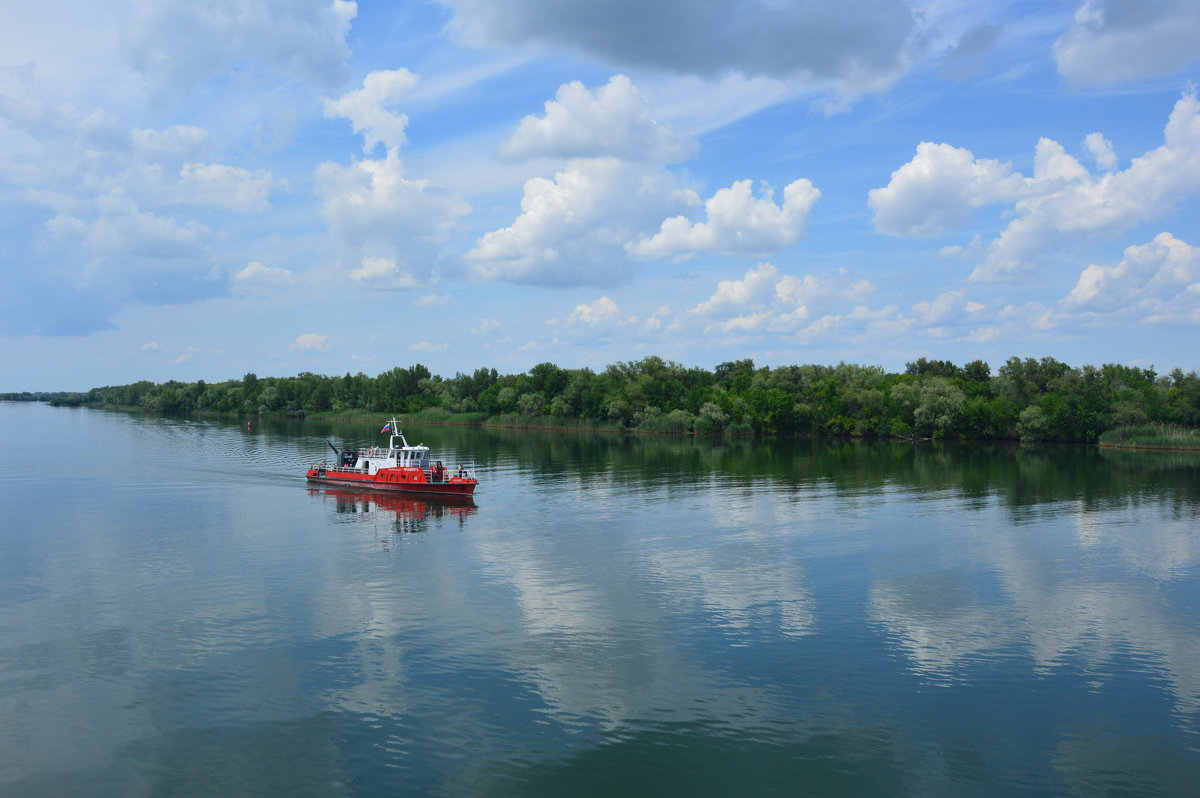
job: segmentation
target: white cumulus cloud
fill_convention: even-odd
[[[591,326],[595,326],[617,320],[620,314],[620,310],[617,304],[606,295],[590,303],[576,305],[566,320],[568,324],[581,324]]]
[[[251,262],[233,275],[234,284],[272,286],[279,287],[292,285],[294,281],[294,276],[290,270],[266,266],[258,262]]]
[[[501,154],[513,158],[536,157],[562,157],[567,158],[612,156],[630,160],[647,160],[667,163],[687,158],[696,146],[653,118],[651,106],[627,76],[617,74],[604,86],[592,92],[577,80],[560,86],[553,101],[545,102],[545,116],[526,116],[501,147]]]
[[[327,351],[333,347],[326,335],[314,333],[306,333],[298,336],[291,344],[291,348],[296,350],[319,351]]]
[[[688,315],[694,319],[703,320],[706,332],[737,333],[798,333],[815,322],[808,322],[815,314],[856,303],[875,289],[867,280],[854,280],[845,272],[822,276],[785,274],[771,263],[761,263],[745,272],[741,279],[719,281],[713,295],[694,306]]]
[[[1090,265],[1081,272],[1075,286],[1061,303],[1064,310],[1109,315],[1130,315],[1150,321],[1181,320],[1200,322],[1200,247],[1193,246],[1164,231],[1146,244],[1127,247],[1121,261],[1114,266]]]
[[[326,99],[324,107],[326,117],[341,117],[349,120],[355,133],[362,133],[364,140],[363,151],[369,153],[381,142],[388,150],[402,147],[407,141],[405,132],[408,122],[408,116],[388,109],[396,103],[416,85],[418,78],[406,68],[374,71],[365,76],[362,88],[348,92],[335,100]]]
[[[810,343],[824,339],[835,339],[842,342],[850,341],[860,342],[869,338],[887,340],[908,329],[910,324],[899,316],[896,305],[890,305],[874,310],[864,305],[856,305],[847,312],[824,314],[796,331],[795,336],[799,342]]]
[[[631,271],[625,255],[625,244],[653,227],[666,211],[698,200],[693,193],[682,190],[674,176],[658,167],[611,158],[573,159],[553,179],[531,178],[525,182],[520,214],[510,226],[484,234],[466,256],[476,274],[486,279],[552,285],[612,285],[627,279]]]
[[[933,300],[922,300],[912,307],[914,321],[921,326],[939,333],[945,329],[979,324],[977,314],[985,309],[986,305],[967,299],[965,289],[941,292]]]
[[[1092,132],[1085,137],[1085,145],[1097,166],[1104,171],[1110,171],[1114,170],[1118,162],[1116,154],[1111,144],[1100,132]]]
[[[703,316],[708,316],[720,311],[743,307],[761,302],[768,298],[780,281],[778,268],[769,263],[761,263],[747,271],[741,280],[723,280],[719,282],[713,295],[693,308],[692,313]]]
[[[316,171],[316,193],[322,201],[322,211],[334,236],[356,258],[374,259],[372,266],[361,266],[356,280],[381,275],[378,259],[389,261],[398,269],[415,277],[419,271],[428,272],[437,254],[438,246],[448,238],[459,218],[471,210],[461,198],[422,179],[407,180],[397,149],[392,148],[383,159],[363,159],[345,167],[329,162],[321,164]]]
[[[350,256],[361,263],[351,274],[352,279],[400,288],[415,287],[431,276],[442,243],[446,241],[459,219],[470,211],[470,206],[453,192],[437,187],[426,179],[408,179],[398,150],[405,141],[406,116],[387,109],[416,82],[416,76],[404,69],[370,72],[361,89],[349,92],[335,101],[326,101],[326,115],[349,118],[355,131],[364,135],[364,151],[370,153],[380,142],[387,147],[384,158],[358,160],[345,167],[328,161],[319,165],[315,175],[315,192],[322,201],[322,211],[335,238]]]
[[[900,236],[936,236],[956,228],[969,220],[974,209],[988,203],[1016,199],[1023,192],[1024,180],[1012,172],[1011,165],[990,159],[976,159],[970,151],[943,143],[921,142],[913,159],[892,173],[888,186],[869,191],[868,205],[874,213],[874,225],[877,232]]]
[[[355,282],[400,289],[410,289],[420,287],[420,282],[413,275],[400,269],[395,259],[384,257],[363,257],[359,266],[350,272],[350,277]]]
[[[869,204],[875,214],[875,229],[886,234],[909,236],[938,236],[968,221],[974,209],[989,203],[1013,203],[1008,227],[988,246],[983,260],[972,273],[972,280],[999,280],[1031,269],[1062,242],[1078,237],[1114,234],[1155,218],[1200,191],[1200,105],[1193,90],[1178,99],[1165,126],[1163,145],[1131,160],[1126,170],[1114,171],[1118,161],[1110,143],[1098,132],[1085,138],[1085,148],[1104,173],[1094,174],[1057,142],[1043,137],[1036,145],[1032,178],[1013,172],[1008,164],[977,158],[969,151],[944,144],[921,143],[913,160],[894,172],[888,186],[870,191]]]
[[[1110,235],[1154,219],[1200,191],[1200,105],[1193,91],[1178,100],[1164,130],[1164,145],[1133,159],[1126,169],[1097,176],[1089,172],[1055,142],[1043,138],[1039,143],[1030,194],[1015,204],[1016,217],[990,246],[984,261],[972,274],[973,279],[985,280],[1003,278],[1025,271],[1064,237]]]
[[[770,188],[765,188],[761,197],[754,197],[751,180],[741,180],[719,190],[705,204],[707,221],[693,223],[683,216],[670,217],[661,224],[659,232],[652,237],[643,239],[627,247],[632,255],[643,258],[658,258],[678,255],[689,256],[698,252],[743,255],[759,255],[780,250],[798,242],[805,232],[810,211],[822,194],[808,180],[802,178],[794,181],[784,188],[782,204],[775,204]]]

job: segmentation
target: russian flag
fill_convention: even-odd
[[[381,431],[381,434],[385,432],[388,432],[390,428],[390,422],[386,424],[385,425]]]

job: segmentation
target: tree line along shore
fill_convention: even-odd
[[[1176,369],[1162,376],[1153,369],[1113,364],[1074,367],[1053,358],[1010,358],[993,374],[988,363],[978,360],[960,366],[948,361],[922,358],[906,364],[904,372],[890,373],[880,367],[849,364],[758,367],[749,359],[721,363],[711,370],[689,367],[654,356],[613,364],[600,371],[562,368],[547,361],[519,374],[500,374],[492,367],[444,379],[420,364],[393,368],[371,378],[363,373],[327,376],[305,372],[293,377],[244,377],[217,383],[149,382],[94,388],[84,393],[51,396],[54,405],[129,408],[161,413],[275,414],[296,417],[349,418],[401,413],[411,421],[577,429],[622,430],[713,435],[813,435],[950,438],[1074,442],[1177,448],[1200,448],[1200,375]]]

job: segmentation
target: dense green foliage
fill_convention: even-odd
[[[1200,376],[1177,369],[1162,377],[1153,370],[1120,365],[1074,368],[1053,358],[1008,360],[993,376],[988,364],[978,360],[960,367],[948,361],[921,359],[908,364],[904,373],[887,373],[883,368],[847,364],[756,367],[751,359],[722,363],[711,371],[650,357],[636,362],[618,362],[599,372],[542,363],[521,374],[501,375],[488,367],[445,379],[421,365],[388,370],[372,378],[361,373],[339,377],[305,373],[289,378],[260,378],[253,374],[221,383],[146,382],[99,388],[60,403],[137,408],[158,412],[274,413],[291,415],[373,413],[511,424],[709,434],[790,434],[947,437],[1095,442],[1105,430],[1151,422],[1200,427]]]

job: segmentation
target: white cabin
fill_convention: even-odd
[[[429,457],[430,448],[421,444],[409,445],[395,419],[389,423],[391,434],[388,447],[358,449],[355,467],[369,474],[373,474],[384,468],[408,467],[428,470],[430,466]]]

